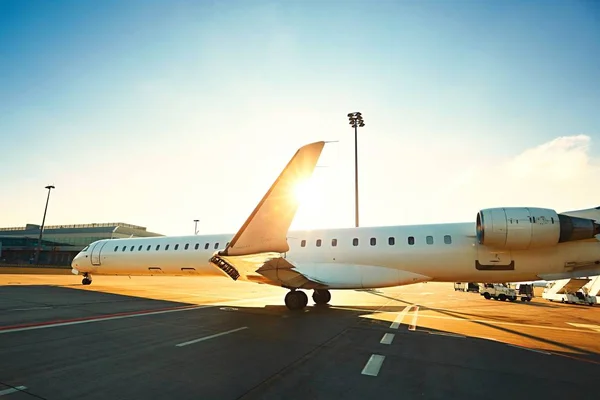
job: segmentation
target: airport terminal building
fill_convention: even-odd
[[[157,233],[147,231],[146,227],[117,222],[118,223],[97,223],[85,224],[44,226],[38,265],[68,266],[77,253],[92,242],[103,239],[163,236]],[[24,227],[18,227],[0,228],[0,265],[30,265],[35,263],[35,257],[40,231],[40,225],[28,224]]]

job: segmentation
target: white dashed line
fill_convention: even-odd
[[[412,306],[413,305],[407,305],[397,316],[390,326],[391,329],[398,329],[399,326],[402,322],[404,318]]]
[[[418,314],[419,307],[417,306],[415,306],[415,310],[413,316],[413,318],[411,324],[408,329],[410,331],[414,331],[416,330]]]
[[[13,388],[2,390],[0,392],[0,396],[8,395],[14,393],[22,391],[27,389],[27,387],[23,386],[18,386]]]
[[[221,336],[236,332],[242,330],[247,329],[249,328],[245,326],[245,327],[238,328],[231,330],[212,335],[193,340],[190,341],[177,344],[176,347],[181,347],[200,342],[215,338]]]
[[[385,356],[374,354],[373,353],[363,369],[362,371],[362,375],[377,376],[379,372],[383,362],[385,358]]]
[[[395,334],[387,333],[385,333],[380,342],[381,344],[385,344],[390,345],[392,342],[395,336]]]

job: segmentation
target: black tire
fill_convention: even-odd
[[[329,290],[325,290],[321,289],[323,290],[314,290],[312,297],[315,304],[320,305],[324,305],[328,303],[331,299],[331,294]]]
[[[285,303],[288,309],[293,311],[302,309],[306,306],[308,299],[305,293],[301,291],[291,291],[286,294],[285,299]]]
[[[485,292],[483,295],[486,300],[490,300],[491,296],[488,292]]]
[[[499,300],[501,301],[505,301],[507,299],[506,295],[502,294],[501,293],[498,297]]]

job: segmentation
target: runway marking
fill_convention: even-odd
[[[86,317],[67,320],[51,321],[19,325],[0,327],[0,334],[25,331],[49,328],[82,324],[129,318],[178,312],[188,311],[216,307],[216,305],[203,305],[197,306],[174,307],[156,310],[149,310],[134,312],[118,313],[95,317]]]
[[[538,328],[545,329],[562,331],[579,332],[579,333],[583,332],[595,334],[596,333],[600,333],[600,329],[598,332],[590,331],[586,331],[581,329],[577,329],[557,327],[541,325],[535,325],[519,323],[513,323],[509,322],[488,320],[480,319],[468,319],[453,317],[430,315],[425,315],[421,314],[421,318],[426,318],[441,319],[458,321],[465,322],[471,322],[486,323],[494,325],[499,325],[516,326],[524,328]]]
[[[395,334],[389,333],[385,333],[381,340],[380,341],[381,344],[385,344],[390,345],[392,342],[395,336]]]
[[[418,314],[419,307],[418,306],[414,306],[415,308],[414,315],[413,313],[413,318],[411,324],[408,329],[410,331],[414,331],[416,330]]]
[[[2,390],[0,390],[0,396],[2,396],[18,392],[28,389],[24,386],[18,386],[13,388]]]
[[[14,311],[25,311],[34,310],[49,309],[54,308],[50,306],[47,306],[43,307],[35,307],[25,308],[13,309],[5,310],[9,312]]]
[[[379,372],[383,362],[385,358],[385,356],[374,354],[372,354],[362,371],[362,375],[377,376]]]
[[[407,305],[397,316],[390,326],[391,329],[398,329],[404,318],[412,306],[413,305]]]
[[[436,335],[445,336],[462,338],[466,338],[466,336],[458,334],[442,332],[431,332],[430,330],[429,334]]]
[[[509,346],[520,349],[538,353],[546,355],[551,355],[552,353],[541,350],[533,349],[507,343],[505,343]]]
[[[585,324],[575,323],[567,323],[570,325],[577,327],[590,329],[595,331],[600,332],[600,325]]]
[[[212,335],[189,341],[177,344],[176,343],[176,347],[181,347],[200,342],[204,341],[228,334],[247,329],[249,327],[245,326],[243,327],[238,328]]]

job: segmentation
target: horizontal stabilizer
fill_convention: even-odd
[[[270,252],[283,253],[289,250],[286,236],[299,205],[295,190],[297,185],[311,177],[325,143],[321,141],[306,145],[298,150],[232,240],[227,248],[218,253],[222,256],[236,256]]]

